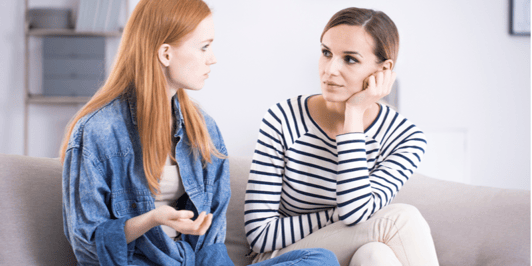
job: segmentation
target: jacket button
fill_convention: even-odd
[[[136,203],[132,203],[131,207],[134,209],[138,208],[137,207],[137,204]]]

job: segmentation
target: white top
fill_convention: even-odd
[[[342,221],[348,225],[353,225],[367,220],[371,215],[391,202],[396,194],[420,163],[426,147],[426,142],[423,132],[409,121],[386,105],[380,105],[380,111],[374,122],[362,133],[351,133],[340,135],[335,139],[330,139],[309,114],[307,101],[310,96],[299,96],[273,106],[268,111],[262,121],[247,186],[245,206],[245,231],[251,247],[255,252],[260,253],[280,249],[292,244],[313,232],[336,221]]]
[[[177,165],[171,160],[170,156],[168,156],[164,167],[160,182],[160,194],[156,195],[155,200],[155,206],[158,207],[164,205],[175,206],[176,201],[185,193],[184,187],[181,180],[178,169]],[[163,230],[170,238],[174,238],[178,235],[176,231],[170,227],[162,225]]]

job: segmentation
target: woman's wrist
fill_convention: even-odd
[[[157,218],[156,210],[152,210],[136,217],[133,217],[126,221],[124,230],[125,234],[126,240],[128,244],[136,239],[151,229],[156,226],[161,225]]]
[[[346,106],[344,123],[343,134],[357,132],[362,132],[364,131],[363,120],[365,110],[363,110],[359,107],[354,107]]]
[[[156,208],[148,212],[149,218],[149,222],[152,227],[161,226],[159,225],[164,225],[162,214],[160,214],[160,208]]]

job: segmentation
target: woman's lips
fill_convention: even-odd
[[[343,85],[340,85],[330,81],[325,81],[324,84],[328,86],[332,86],[343,87]]]

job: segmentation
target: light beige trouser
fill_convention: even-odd
[[[413,206],[405,204],[392,204],[377,212],[368,220],[354,226],[347,226],[340,221],[334,223],[314,232],[303,239],[283,249],[257,255],[254,263],[278,256],[293,250],[308,248],[325,248],[335,253],[341,266],[368,265],[374,266],[383,265],[426,266],[439,265],[429,226],[418,210]]]

